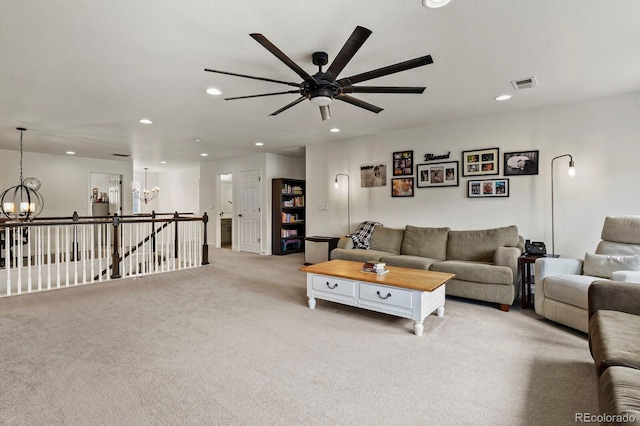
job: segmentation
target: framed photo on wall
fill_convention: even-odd
[[[447,162],[423,164],[417,165],[417,187],[422,188],[459,186],[459,161],[451,161]]]
[[[414,193],[414,178],[412,177],[408,178],[391,178],[392,186],[392,197],[413,197]]]
[[[471,151],[463,151],[462,156],[462,176],[468,176],[496,175],[499,174],[499,165],[500,161],[499,154],[499,148],[490,148]]]
[[[520,175],[538,175],[538,168],[539,150],[533,150],[531,151],[509,152],[504,154],[504,159],[503,172],[505,176]]]
[[[398,152],[393,152],[393,176],[413,176],[413,151],[402,151]]]
[[[361,175],[361,187],[369,187],[386,186],[386,163],[382,162],[378,162],[374,163],[369,163],[360,165]]]
[[[468,198],[491,197],[509,197],[509,180],[507,177],[502,179],[472,180],[468,180]]]

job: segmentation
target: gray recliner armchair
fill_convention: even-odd
[[[615,217],[606,217],[601,235],[602,240],[598,245],[594,253],[585,253],[585,260],[565,258],[540,258],[535,261],[535,310],[538,315],[581,331],[588,334],[588,289],[593,282],[605,279],[619,281],[640,283],[640,216],[619,216]]]

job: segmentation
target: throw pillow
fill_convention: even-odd
[[[616,271],[628,270],[635,271],[640,271],[640,255],[621,256],[607,255],[603,255],[586,253],[583,265],[583,273],[586,275],[611,279],[612,273]]]
[[[354,245],[353,249],[354,248],[370,249],[370,244],[369,240],[374,229],[378,225],[382,226],[382,224],[377,222],[371,221],[365,221],[360,224],[353,235],[350,236],[353,241]]]

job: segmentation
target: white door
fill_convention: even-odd
[[[111,175],[109,178],[109,214],[112,215],[116,212],[120,217],[122,214],[121,191],[122,178],[121,175]]]
[[[259,254],[261,243],[260,239],[261,231],[261,191],[260,170],[240,171],[240,204],[238,221],[239,239],[239,250]]]

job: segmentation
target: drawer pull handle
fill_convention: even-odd
[[[387,298],[391,297],[391,293],[388,293],[384,298],[380,293],[380,291],[377,291],[377,295],[382,299],[389,299]]]
[[[334,289],[338,287],[338,283],[334,283],[336,284],[332,287],[329,282],[326,282],[327,287],[330,289]]]

